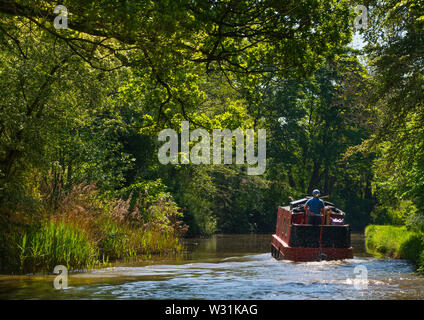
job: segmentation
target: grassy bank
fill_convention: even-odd
[[[17,212],[4,224],[8,229],[1,233],[1,238],[5,240],[0,248],[0,272],[12,274],[23,273],[52,272],[56,265],[65,265],[70,270],[86,269],[106,265],[113,260],[122,259],[148,258],[152,255],[180,251],[182,247],[180,238],[186,230],[179,221],[180,214],[174,202],[165,196],[159,196],[149,200],[146,196],[141,194],[135,200],[132,196],[126,200],[118,199],[105,199],[99,196],[94,186],[90,185],[78,185],[67,196],[62,199],[59,206],[54,210],[44,211],[31,216]]]
[[[418,232],[408,231],[405,226],[377,225],[368,225],[365,230],[366,247],[368,252],[381,257],[386,257],[406,259],[414,263],[420,272],[424,272],[424,234]]]
[[[18,263],[14,269],[19,271],[19,273],[52,272],[56,265],[65,265],[70,270],[75,270],[106,266],[108,262],[119,259],[149,258],[153,254],[158,254],[166,252],[177,252],[183,249],[179,239],[170,232],[144,228],[135,229],[111,223],[106,227],[96,233],[91,233],[77,225],[67,222],[50,220],[38,226],[31,231],[16,235],[17,250],[15,256]]]

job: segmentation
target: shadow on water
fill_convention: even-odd
[[[53,285],[54,275],[22,276],[0,276],[0,298],[5,299],[312,299],[424,299],[424,279],[415,273],[413,265],[403,260],[376,259],[366,253],[363,234],[352,234],[352,245],[355,249],[355,258],[351,260],[298,263],[274,260],[269,253],[271,236],[267,235],[251,234],[253,235],[216,235],[208,239],[186,239],[185,244],[186,250],[177,256],[167,256],[155,257],[150,261],[126,263],[122,262],[115,263],[112,267],[69,274],[69,287],[65,290],[54,290]],[[366,270],[368,281],[358,283],[358,279]]]

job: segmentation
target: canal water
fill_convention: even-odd
[[[412,299],[424,299],[424,278],[415,273],[413,265],[404,260],[378,259],[365,254],[363,235],[352,233],[352,244],[355,250],[355,258],[342,261],[297,263],[286,261],[277,261],[270,256],[271,235],[254,235],[217,235],[208,239],[187,239],[185,253],[177,256],[157,257],[148,262],[117,263],[113,267],[69,274],[67,290],[56,290],[53,285],[54,275],[0,276],[0,299]]]

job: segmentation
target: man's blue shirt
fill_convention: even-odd
[[[311,212],[311,213],[315,214],[319,214],[321,213],[321,209],[325,207],[324,203],[323,201],[315,197],[310,199],[306,202],[306,205],[308,205]]]

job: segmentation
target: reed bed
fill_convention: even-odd
[[[131,205],[131,199],[106,200],[99,197],[94,185],[78,185],[63,200],[55,211],[44,215],[43,220],[31,222],[24,231],[15,233],[16,253],[20,273],[52,272],[56,265],[65,265],[70,270],[92,268],[108,264],[111,260],[141,257],[149,257],[153,254],[158,254],[181,251],[183,247],[179,239],[186,230],[179,220],[180,213],[173,202],[165,198],[159,198],[147,205],[142,196]]]
[[[34,231],[27,233],[25,232],[18,243],[20,268],[24,272],[51,272],[56,265],[64,265],[70,268],[90,268],[98,265],[98,249],[90,240],[87,234],[79,228],[61,221],[47,221]]]

